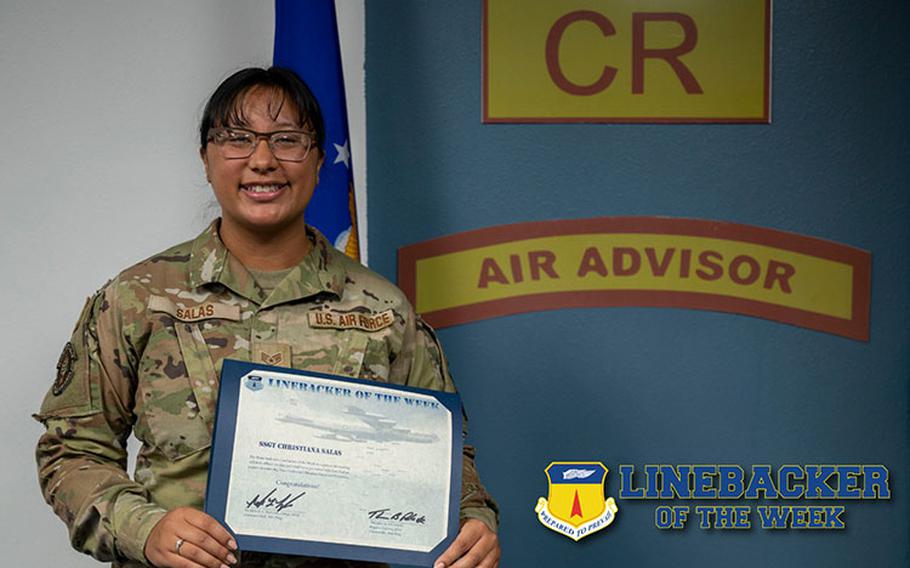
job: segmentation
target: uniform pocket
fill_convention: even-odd
[[[205,413],[200,411],[201,407],[197,392],[202,392],[200,387],[193,387],[197,379],[194,361],[199,357],[194,345],[186,340],[186,335],[192,340],[192,332],[185,327],[195,325],[173,320],[169,317],[162,317],[165,326],[152,335],[144,357],[144,365],[161,365],[153,371],[141,373],[137,401],[137,410],[139,417],[136,427],[136,435],[150,442],[170,460],[176,460],[210,446],[211,432]]]
[[[76,324],[71,339],[65,344],[56,366],[56,377],[52,386],[43,400],[40,411],[34,416],[40,420],[53,417],[83,416],[100,412],[99,395],[92,396],[92,368],[90,360],[94,345],[89,345],[89,326],[94,325],[93,316],[93,306],[102,296],[101,292],[87,299]],[[96,391],[101,387],[95,387]]]
[[[218,387],[216,370],[207,344],[201,330],[202,322],[177,321],[170,307],[159,301],[150,301],[149,309],[163,314],[161,320],[164,325],[157,340],[150,341],[150,351],[145,355],[162,362],[162,367],[156,378],[141,385],[143,412],[148,428],[148,434],[154,441],[154,445],[171,460],[176,460],[210,446]]]
[[[387,342],[382,339],[369,339],[365,349],[362,365],[360,370],[359,377],[363,379],[378,381],[383,382],[388,382],[390,368],[389,349]]]
[[[340,333],[338,337],[339,341],[339,345],[337,357],[331,373],[356,378],[360,376],[366,352],[367,345],[369,340],[363,333],[355,330],[349,330]]]

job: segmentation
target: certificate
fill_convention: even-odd
[[[232,531],[241,550],[430,566],[452,541],[458,529],[462,454],[461,404],[458,395],[236,361],[223,361],[204,510]]]

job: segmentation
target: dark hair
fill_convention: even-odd
[[[284,96],[282,103],[289,102],[295,107],[299,115],[300,127],[309,126],[315,133],[317,147],[322,151],[325,137],[325,129],[322,115],[317,100],[305,82],[292,70],[274,66],[267,69],[254,67],[242,69],[233,74],[222,82],[213,93],[205,106],[200,124],[200,143],[203,150],[207,147],[209,129],[214,127],[232,125],[241,125],[245,123],[241,104],[246,95],[255,87],[273,88]],[[275,112],[280,112],[280,106]]]

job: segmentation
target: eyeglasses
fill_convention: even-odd
[[[276,159],[282,161],[301,162],[306,159],[311,148],[314,144],[311,132],[290,130],[267,132],[263,133],[241,128],[231,127],[219,127],[210,130],[208,140],[216,145],[220,149],[223,159],[242,159],[249,158],[256,149],[259,139],[266,139],[269,147]]]

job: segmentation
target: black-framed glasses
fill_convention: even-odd
[[[301,162],[305,160],[314,143],[311,133],[305,131],[289,130],[266,132],[258,132],[247,129],[235,127],[218,127],[210,130],[208,140],[216,145],[225,159],[243,159],[248,158],[253,154],[260,139],[265,139],[269,147],[276,159],[282,161]]]

